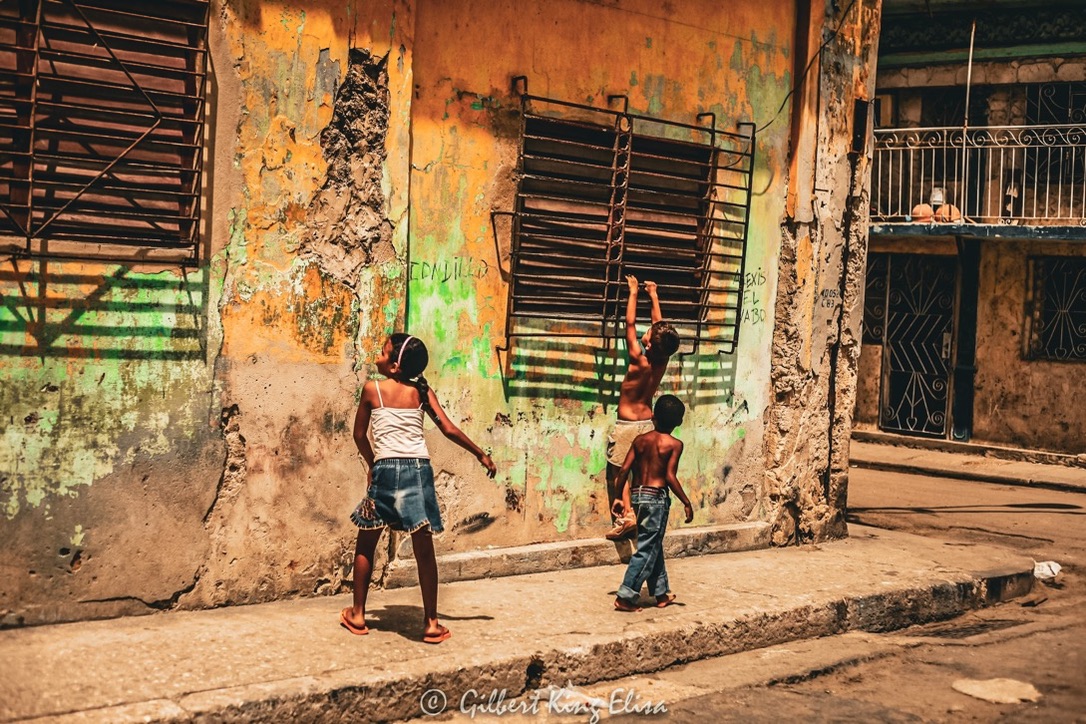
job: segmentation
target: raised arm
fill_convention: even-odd
[[[692,506],[682,487],[677,478],[677,469],[679,460],[683,450],[683,445],[681,441],[677,441],[677,446],[673,453],[668,460],[666,477],[668,486],[673,494],[680,500],[684,506],[685,518],[685,523],[690,523],[693,519],[693,513]]]
[[[462,431],[450,420],[442,408],[432,388],[428,390],[429,407],[433,410],[432,418],[437,426],[444,436],[475,456],[486,469],[490,478],[495,477],[496,468],[490,456],[480,448]]]
[[[629,292],[625,319],[626,325],[626,336],[628,356],[631,361],[642,357],[642,351],[636,328],[636,313],[639,281],[632,275],[626,275]]]
[[[663,319],[662,313],[657,294],[657,284],[652,281],[646,281],[644,285],[651,302],[651,322],[655,324]]]

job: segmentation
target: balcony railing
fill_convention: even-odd
[[[1086,225],[1086,123],[1059,125],[876,129],[871,185],[871,221],[877,223],[920,222],[1037,225]]]

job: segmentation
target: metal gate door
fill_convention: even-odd
[[[880,429],[921,436],[945,437],[947,432],[951,360],[952,356],[957,264],[956,258],[947,256],[893,254],[888,260],[887,310],[881,391]]]

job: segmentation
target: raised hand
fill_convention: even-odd
[[[628,286],[630,294],[632,295],[637,293],[639,285],[639,281],[635,276],[631,275],[626,275],[626,279]]]

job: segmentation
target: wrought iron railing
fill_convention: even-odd
[[[1086,123],[1053,125],[876,129],[871,184],[871,221],[1040,225],[1086,225]]]

